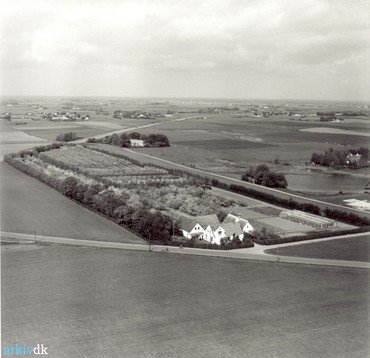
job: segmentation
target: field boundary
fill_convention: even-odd
[[[1,232],[1,242],[4,239],[14,239],[36,244],[41,243],[61,244],[102,248],[113,249],[118,249],[153,252],[167,254],[176,254],[195,255],[216,257],[234,259],[240,259],[281,263],[303,264],[324,266],[343,267],[365,269],[370,269],[370,263],[354,261],[305,258],[297,257],[281,256],[265,254],[251,253],[247,252],[248,249],[242,249],[238,251],[232,250],[228,251],[210,250],[194,248],[183,248],[170,246],[156,245],[131,244],[112,242],[64,238],[48,236],[44,236],[25,234],[6,232]]]

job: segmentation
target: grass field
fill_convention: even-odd
[[[251,166],[256,166],[262,162],[267,164],[279,172],[293,171],[310,159],[313,151],[322,152],[330,146],[345,145],[354,147],[367,146],[368,142],[366,137],[356,135],[346,134],[350,127],[354,132],[360,131],[365,132],[369,127],[368,122],[359,121],[351,123],[351,127],[347,123],[335,123],[330,125],[335,133],[311,133],[303,130],[312,128],[312,122],[303,122],[288,120],[284,118],[270,119],[258,118],[234,118],[227,114],[202,118],[194,118],[179,122],[164,123],[157,126],[155,130],[168,136],[172,148],[144,148],[135,150],[187,165],[191,164],[204,169],[219,173],[226,173],[240,177],[243,172]],[[314,122],[317,128],[328,128],[328,123]],[[140,133],[149,134],[150,129],[139,129]],[[286,164],[293,165],[287,168]]]
[[[283,256],[293,256],[314,258],[323,259],[345,260],[352,261],[358,261],[369,262],[370,256],[370,236],[365,237],[359,237],[324,241],[313,243],[296,245],[288,247],[279,248],[279,254]],[[276,249],[266,250],[266,253],[272,254],[276,254]]]
[[[316,133],[336,134],[344,134],[353,135],[364,136],[369,137],[370,135],[369,133],[365,132],[354,131],[341,128],[336,128],[318,127],[315,127],[311,128],[306,128],[301,131]]]
[[[7,144],[20,143],[31,143],[31,144],[43,141],[38,138],[32,136],[21,131],[16,130],[4,124],[0,124],[0,141],[1,145]]]
[[[211,150],[219,150],[242,149],[250,149],[261,148],[272,147],[271,145],[263,143],[243,140],[227,139],[221,140],[203,140],[180,142],[176,142],[177,145],[184,145],[188,147],[193,147]]]
[[[368,279],[366,270],[316,267],[303,265],[277,264],[190,256],[70,247],[46,246],[36,250],[10,250],[2,253],[2,347],[18,342],[31,345],[41,343],[47,346],[50,357],[191,357],[223,358],[228,357],[335,357],[368,357],[367,287]]]
[[[95,240],[102,240],[131,243],[147,243],[136,235],[101,216],[92,212],[78,204],[65,197],[56,191],[3,162],[0,163],[1,175],[1,230],[10,232],[34,234],[36,229],[37,234],[51,236],[73,238],[81,238]]]
[[[47,129],[39,129],[25,130],[24,132],[28,134],[33,136],[50,140],[56,140],[56,138],[59,134],[64,133],[72,132],[76,133],[78,137],[87,137],[97,135],[111,130],[108,128],[104,129],[104,128],[93,127],[79,126],[75,126],[77,127],[66,129],[55,128]]]

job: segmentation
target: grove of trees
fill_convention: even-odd
[[[243,174],[241,179],[244,181],[248,181],[257,184],[273,188],[285,188],[288,186],[287,181],[283,174],[272,172],[269,167],[265,164],[261,164],[254,168],[252,167]]]
[[[75,132],[69,132],[67,133],[63,133],[59,134],[56,138],[57,141],[61,141],[68,142],[76,140],[81,138],[80,136],[79,138]]]
[[[99,139],[93,138],[88,140],[89,143],[98,143],[109,144],[120,147],[127,147],[127,148],[131,147],[130,139],[138,139],[143,140],[144,146],[149,147],[166,147],[170,146],[169,140],[166,135],[160,134],[151,134],[147,135],[141,134],[137,132],[133,132],[129,133],[115,134]]]
[[[339,148],[337,149],[329,148],[322,154],[314,152],[311,157],[311,162],[317,165],[320,165],[328,167],[337,168],[347,167],[352,168],[359,168],[367,165],[367,162],[369,158],[369,149],[367,148],[361,147],[357,149],[351,149]],[[357,154],[361,155],[359,162],[347,160],[347,156],[350,154],[356,155]]]

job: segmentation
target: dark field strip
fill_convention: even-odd
[[[368,357],[367,332],[367,271],[357,269],[327,268],[292,264],[268,263],[155,253],[55,246],[23,251],[18,250],[2,252],[2,342],[4,346],[18,342],[33,344],[41,342],[48,346],[50,357],[207,357],[218,358],[233,357]]]
[[[183,145],[189,147],[193,147],[210,150],[224,150],[241,149],[258,148],[262,148],[273,147],[275,146],[267,143],[256,142],[244,140],[222,139],[217,140],[205,140],[183,141],[174,141],[175,144],[179,145]]]
[[[60,193],[56,191],[5,163],[1,161],[0,165],[1,173],[1,230],[10,232],[34,234],[36,228],[37,234],[41,235],[61,237],[120,242],[129,243],[147,243],[136,235],[103,217],[87,209],[67,198]]]
[[[361,237],[338,239],[307,244],[304,244],[287,247],[279,248],[279,255],[284,256],[305,257],[310,258],[355,261],[370,262],[370,234],[366,237]],[[277,250],[275,249],[270,249],[265,252],[276,256]]]

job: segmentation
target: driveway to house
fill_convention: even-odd
[[[228,251],[199,249],[195,248],[183,248],[171,246],[132,244],[75,239],[46,236],[43,236],[5,232],[1,232],[1,242],[34,243],[42,243],[61,244],[96,247],[114,249],[136,250],[143,251],[149,251],[164,254],[183,254],[219,257],[234,259],[242,259],[264,261],[314,265],[348,267],[357,268],[370,269],[370,263],[354,261],[335,260],[282,256],[265,254],[263,251],[275,247],[272,245],[268,247],[258,245],[252,248],[237,249]],[[339,238],[366,235],[366,233],[362,234],[346,235],[334,238]],[[302,244],[302,242],[294,243],[295,244]],[[282,244],[281,247],[288,244]],[[314,242],[311,239],[310,243]]]

